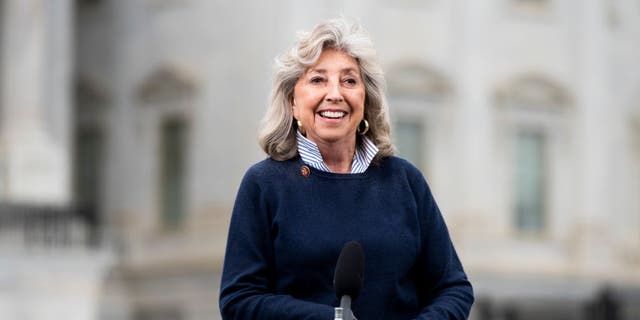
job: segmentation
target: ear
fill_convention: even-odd
[[[297,113],[297,109],[295,104],[295,100],[292,99],[291,106],[291,111],[293,116],[297,119],[296,115]]]

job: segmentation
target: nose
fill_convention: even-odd
[[[327,93],[325,97],[325,101],[333,103],[343,102],[343,97],[341,91],[340,82],[338,81],[331,81],[328,86]]]

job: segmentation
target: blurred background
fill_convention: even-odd
[[[348,1],[104,0],[4,0],[0,2],[0,319],[66,319],[183,320],[220,319],[217,298],[228,224],[237,187],[247,167],[266,157],[257,145],[257,132],[271,89],[273,59],[295,42],[295,30],[307,30],[328,17],[344,16],[359,19],[374,40],[387,77],[393,136],[400,155],[415,163],[428,178],[477,295],[471,319],[640,319],[640,30],[640,0],[352,0]]]

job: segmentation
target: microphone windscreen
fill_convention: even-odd
[[[364,261],[364,253],[361,245],[355,241],[350,241],[344,245],[337,261],[334,277],[334,285],[338,299],[345,295],[350,296],[352,300],[355,300],[358,296],[363,283]]]

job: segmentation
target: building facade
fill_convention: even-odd
[[[310,3],[289,0],[244,2],[189,0],[54,0],[6,1],[1,6],[0,198],[4,204],[1,214],[22,225],[0,234],[18,234],[0,259],[37,260],[42,267],[18,273],[18,266],[0,277],[0,315],[31,315],[10,290],[19,287],[26,297],[38,287],[26,285],[27,275],[64,279],[50,272],[55,260],[49,253],[75,255],[67,265],[87,270],[85,276],[63,282],[84,283],[86,291],[70,291],[68,298],[46,308],[53,310],[78,297],[93,293],[79,319],[219,319],[217,297],[227,229],[235,193],[246,168],[265,157],[257,144],[257,131],[269,97],[273,58],[293,43],[295,32],[334,16],[357,17],[372,36],[387,78],[393,137],[400,155],[415,163],[426,175],[448,224],[456,248],[476,290],[477,301],[472,314],[473,319],[631,319],[639,316],[640,262],[640,69],[635,61],[640,53],[640,3],[636,1],[559,0],[425,1],[330,1]],[[16,231],[45,218],[52,207],[56,216],[70,216],[82,235],[76,243],[63,241],[71,231],[55,231],[53,237],[30,243]],[[49,234],[54,227],[35,228],[34,234]]]

